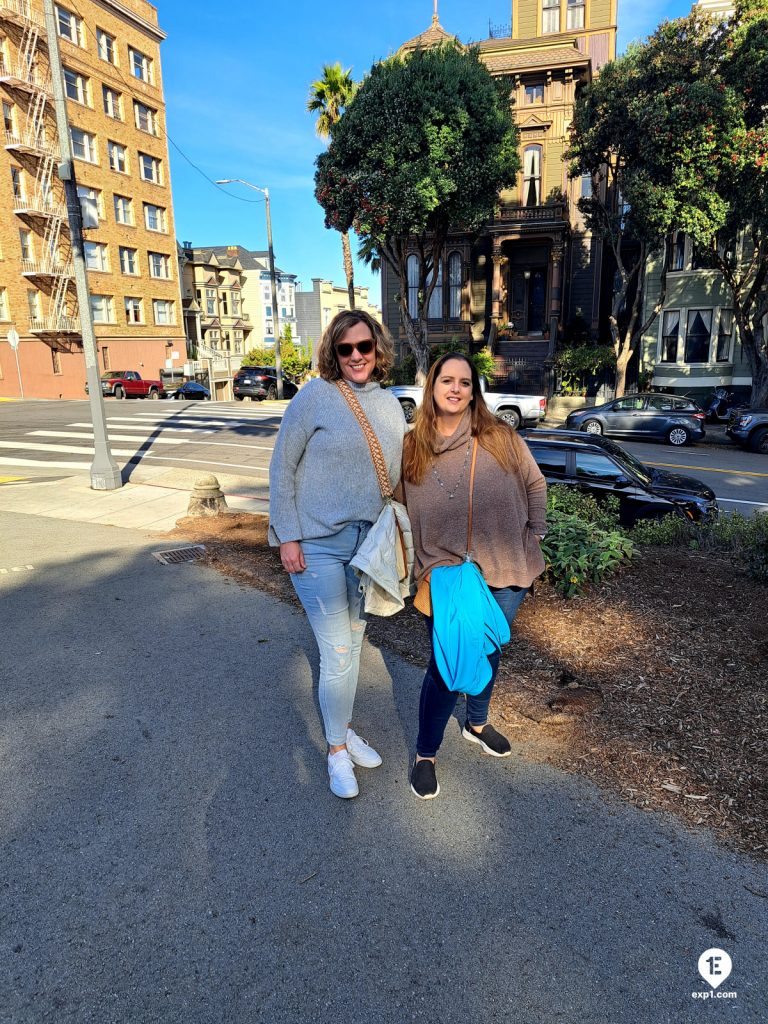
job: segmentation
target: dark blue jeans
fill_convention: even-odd
[[[459,692],[449,690],[438,672],[433,651],[422,684],[419,712],[419,731],[417,741],[417,754],[422,757],[435,757],[442,742],[445,730],[459,697]],[[473,726],[482,726],[487,722],[488,710],[499,665],[499,652],[495,652],[488,657],[492,670],[491,679],[481,693],[475,696],[467,695],[467,721]],[[510,627],[529,588],[508,588],[490,589],[510,625]],[[431,642],[433,621],[430,617],[427,622]]]

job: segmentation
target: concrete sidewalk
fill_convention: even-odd
[[[0,511],[36,515],[56,519],[150,531],[157,533],[173,530],[177,520],[186,515],[191,491],[196,480],[206,474],[203,470],[189,471],[155,467],[131,474],[132,480],[112,492],[91,490],[88,475],[62,476],[53,471],[47,476],[11,476],[9,469],[0,480]],[[219,475],[219,480],[230,510],[263,513],[268,511],[268,487],[266,482],[232,475]]]
[[[586,781],[525,760],[523,749],[501,762],[462,740],[458,721],[451,721],[440,757],[441,796],[424,804],[409,793],[408,772],[415,741],[421,671],[383,649],[364,643],[355,725],[384,756],[380,769],[358,772],[361,792],[357,800],[339,801],[328,790],[323,736],[314,691],[317,651],[303,613],[197,563],[163,566],[150,556],[157,544],[136,530],[52,518],[0,512],[0,606],[3,616],[0,718],[0,1024],[440,1024],[701,1024],[703,1018],[765,1024],[768,866],[718,848],[706,832],[689,832],[672,818],[627,807]],[[718,990],[728,1004],[701,1006],[699,996],[715,996],[696,968],[700,955],[715,946],[733,957],[733,973]]]

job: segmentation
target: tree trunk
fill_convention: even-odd
[[[423,388],[429,368],[429,350],[427,324],[426,320],[413,320],[409,314],[406,305],[401,302],[401,316],[409,346],[414,356],[416,367],[415,383]]]
[[[615,397],[619,398],[625,395],[627,367],[632,355],[632,348],[625,340],[622,344],[621,348],[617,356]]]
[[[348,232],[342,232],[343,262],[347,283],[349,306],[351,310],[355,310],[355,297],[354,286],[353,267],[349,237]]]

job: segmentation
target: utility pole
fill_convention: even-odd
[[[228,184],[237,182],[256,191],[261,192],[265,197],[267,234],[268,242],[268,258],[271,287],[273,332],[275,340],[275,363],[277,396],[281,401],[283,397],[283,384],[281,346],[277,300],[277,287],[273,248],[269,192],[268,188],[262,188],[242,179],[221,179],[216,181],[217,185]]]
[[[121,471],[110,450],[96,348],[86,270],[82,229],[82,212],[77,190],[62,73],[62,68],[53,0],[44,0],[44,7],[60,157],[58,175],[64,186],[81,331],[94,436],[94,457],[90,470],[91,488],[95,490],[112,490],[122,487]]]

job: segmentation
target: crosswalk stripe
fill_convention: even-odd
[[[213,429],[202,430],[194,427],[178,426],[174,425],[163,429],[173,431],[182,434],[213,434],[217,432]],[[151,426],[145,423],[135,424],[131,421],[123,422],[113,421],[108,422],[114,422],[117,429],[124,430],[131,430],[140,431],[145,433]],[[74,422],[67,424],[67,426],[88,429],[92,429],[94,423],[82,421],[84,422]]]
[[[202,429],[213,427],[230,427],[234,425],[246,426],[259,421],[208,419],[183,418],[171,419],[148,416],[125,418],[107,417],[107,422],[126,423],[125,422],[160,425],[171,428],[177,425],[188,426],[198,426]]]
[[[183,445],[224,446],[243,448],[250,450],[272,452],[272,446],[251,445],[240,442],[222,442],[218,441],[189,439],[179,439],[159,437],[135,437],[131,435],[114,434],[110,432],[109,437],[110,441],[135,441],[139,443],[143,441],[149,441],[153,444]],[[86,441],[93,441],[94,435],[92,431],[85,433],[80,433],[73,431],[52,431],[38,430],[29,432],[26,436],[58,437],[63,438],[80,438]]]

